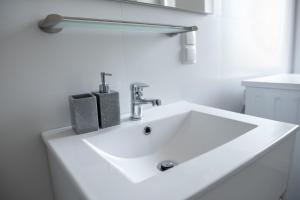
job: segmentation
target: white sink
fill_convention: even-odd
[[[49,161],[56,200],[78,200],[87,199],[91,200],[138,199],[148,200],[159,199],[170,199],[175,200],[190,199],[213,200],[219,199],[226,200],[270,200],[279,199],[286,189],[295,134],[298,127],[294,125],[250,116],[185,102],[179,102],[144,111],[144,119],[140,121],[128,121],[128,115],[123,116],[121,125],[77,136],[70,127],[47,131],[42,134],[43,139],[48,148]],[[179,164],[163,172],[157,168],[159,163],[166,160],[170,160]],[[144,127],[151,127],[152,131],[148,136],[144,134]]]
[[[137,183],[142,181],[150,177],[160,173],[157,166],[161,161],[168,160],[175,161],[179,164],[185,163],[184,162],[218,147],[238,137],[256,127],[255,125],[233,120],[193,111],[153,121],[145,122],[133,127],[128,127],[121,130],[112,131],[108,134],[98,135],[84,139],[84,142],[119,170],[132,182]],[[147,126],[152,128],[151,134],[147,135],[144,134],[144,128]]]

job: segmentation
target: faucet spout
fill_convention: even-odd
[[[142,98],[138,99],[138,102],[140,105],[145,104],[149,104],[149,103],[153,105],[151,106],[160,106],[161,104],[161,100],[159,99],[147,99]]]
[[[157,105],[155,106],[160,106],[161,104],[161,100],[159,99],[155,99],[153,103],[152,102],[153,106]]]

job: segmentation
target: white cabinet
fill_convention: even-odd
[[[300,125],[300,75],[296,74],[280,74],[280,75],[264,77],[253,79],[243,81],[242,84],[246,87],[245,104],[245,113],[251,115],[286,122],[297,124]],[[293,164],[290,176],[288,191],[287,200],[299,200],[300,198],[300,135],[298,131],[294,152]]]

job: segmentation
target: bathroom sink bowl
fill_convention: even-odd
[[[104,199],[108,200],[121,199],[141,199],[145,200],[162,199],[180,200],[185,199],[215,200],[219,199],[226,200],[270,200],[279,199],[286,191],[289,169],[297,125],[279,122],[194,104],[183,101],[151,109],[145,111],[142,121],[129,121],[129,115],[123,115],[121,125],[77,136],[70,127],[53,130],[42,133],[43,140],[47,146],[52,179],[56,200],[80,200],[84,199],[95,200]]]
[[[112,131],[108,134],[103,134],[100,138],[99,135],[90,137],[84,140],[85,143],[114,166],[132,182],[137,183],[142,181],[150,177],[160,173],[159,162],[167,160],[173,161],[178,164],[182,164],[186,161],[194,158],[226,143],[238,137],[256,127],[256,125],[215,116],[195,111],[190,111],[185,113],[180,114],[170,117],[163,118],[152,121],[142,122],[135,126]],[[152,129],[150,133],[145,133],[146,128]]]

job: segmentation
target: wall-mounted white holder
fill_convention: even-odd
[[[191,46],[187,46],[183,47],[182,51],[182,55],[183,63],[186,64],[195,64],[196,62],[196,46],[190,45]]]
[[[183,39],[183,44],[186,45],[196,45],[196,32],[194,31],[188,33],[184,33],[182,37]]]
[[[197,62],[196,55],[196,35],[195,31],[191,32],[182,34],[182,63],[185,64],[194,64]]]

